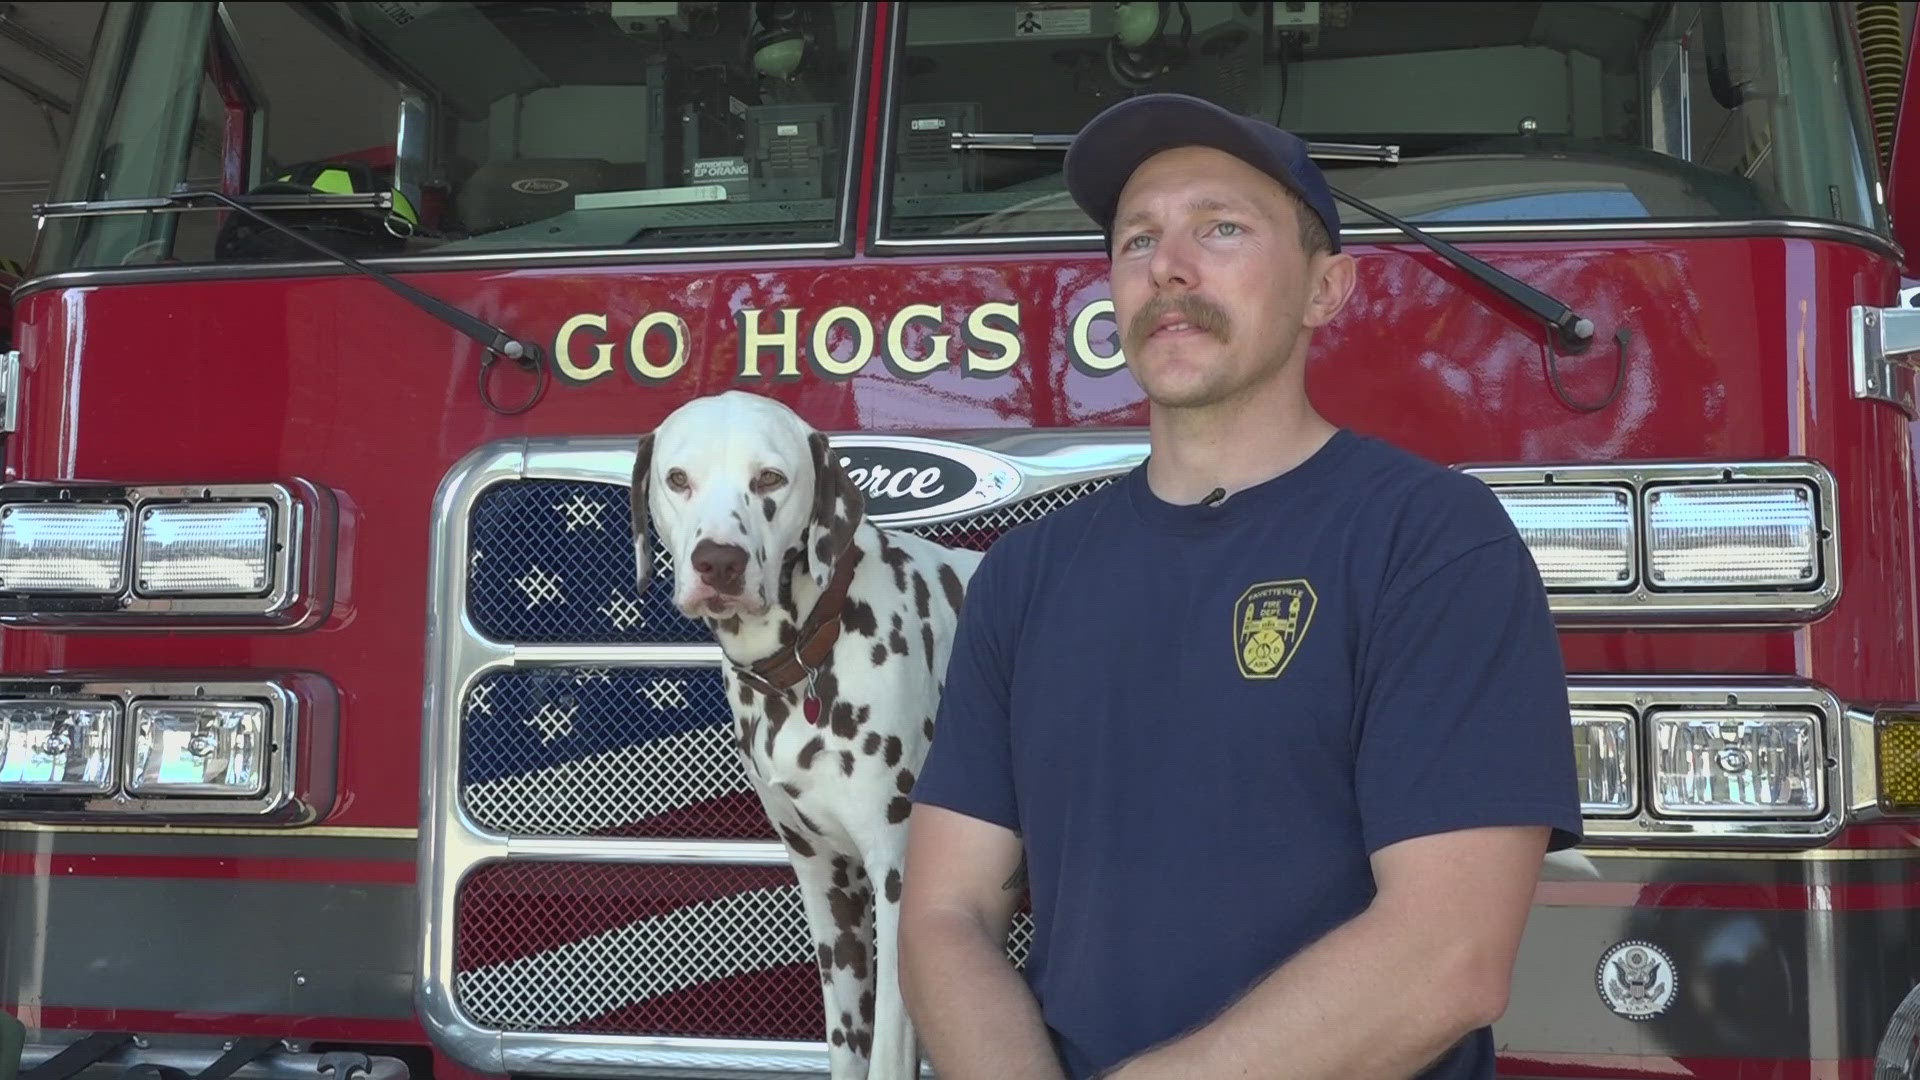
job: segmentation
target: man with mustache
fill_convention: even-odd
[[[925,1051],[941,1078],[1491,1078],[1495,1062],[1490,1026],[1505,1010],[1512,966],[1545,853],[1577,843],[1582,829],[1563,661],[1539,572],[1511,521],[1483,483],[1322,418],[1308,398],[1303,375],[1313,334],[1340,313],[1356,283],[1326,182],[1297,137],[1190,97],[1151,94],[1110,107],[1078,134],[1066,161],[1067,187],[1108,237],[1111,287],[1129,369],[1150,400],[1150,458],[1117,482],[1003,538],[990,550],[969,587],[929,756],[914,795],[902,917],[904,987]],[[1004,928],[1028,893],[1037,933],[1023,977],[1004,958]]]

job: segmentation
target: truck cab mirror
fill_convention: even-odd
[[[1744,87],[1730,72],[1728,37],[1723,5],[1718,3],[1707,3],[1701,9],[1704,60],[1710,91],[1714,99],[1721,107],[1730,111],[1738,107],[1747,100]]]

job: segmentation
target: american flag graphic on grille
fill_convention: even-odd
[[[488,863],[469,876],[460,891],[456,928],[456,994],[469,1018],[483,1027],[504,1031],[805,1040],[824,1039],[822,998],[795,879],[785,866],[648,865],[542,861]],[[1024,914],[1016,919],[1006,950],[1015,964],[1023,964],[1031,944],[1031,926]]]
[[[472,1023],[501,1031],[819,1040],[824,1037],[819,991],[797,888],[787,866],[505,860],[476,868],[459,889],[455,931],[455,999]],[[731,718],[715,666],[558,664],[489,670],[469,686],[459,706],[461,807],[475,827],[509,837],[771,840],[774,836],[730,746]],[[637,594],[627,485],[530,478],[492,485],[475,500],[469,522],[467,614],[475,629],[491,640],[514,644],[683,644],[711,642],[706,630],[671,607],[671,567],[655,542],[655,576],[645,597]],[[1106,478],[1062,488],[968,518],[910,529],[946,545],[983,550],[1008,527],[1037,518],[1111,481]],[[1016,918],[1009,954],[1024,959],[1032,927],[1024,914]]]
[[[644,597],[637,595],[631,514],[627,485],[555,480],[527,480],[498,484],[479,495],[471,514],[467,606],[474,625],[486,638],[505,643],[682,643],[711,641],[706,628],[680,614],[672,604],[671,566],[656,536],[653,549],[656,576]]]
[[[616,836],[698,839],[775,839],[731,746],[731,722],[718,669],[713,667],[603,667],[539,666],[492,671],[476,681],[465,700],[461,771],[463,805],[477,826],[507,835],[551,837]]]

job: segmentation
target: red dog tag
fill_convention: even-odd
[[[803,696],[803,708],[806,718],[810,724],[817,726],[820,709],[820,705],[817,699],[811,695]]]

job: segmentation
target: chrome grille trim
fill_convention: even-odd
[[[901,531],[917,534],[935,542],[953,546],[970,547],[969,536],[983,530],[1003,531],[1018,525],[1035,521],[1079,498],[1104,488],[1116,480],[1110,476],[1092,479],[1047,490],[1022,500],[997,507],[957,520],[935,522],[907,527]]]
[[[503,484],[536,479],[625,486],[630,482],[634,440],[602,438],[505,440],[476,448],[449,470],[435,498],[427,607],[428,668],[423,707],[420,911],[423,929],[415,1004],[434,1042],[468,1067],[495,1073],[514,1071],[607,1076],[670,1075],[689,1076],[826,1075],[826,1042],[529,1031],[550,1016],[512,999],[514,980],[475,972],[455,973],[460,886],[480,865],[498,860],[566,860],[587,863],[785,867],[785,850],[773,840],[677,839],[526,834],[498,829],[500,805],[468,806],[461,783],[462,709],[476,689],[501,673],[543,668],[716,667],[722,658],[712,643],[553,642],[519,643],[487,639],[468,612],[472,511],[482,494]],[[1016,462],[1020,481],[993,503],[950,518],[921,519],[903,528],[945,542],[966,542],[964,527],[993,531],[1038,517],[1106,483],[1146,458],[1147,442],[1143,429],[957,432],[947,439]],[[1007,947],[1016,959],[1024,959],[1032,928],[1025,916],[1016,919]],[[762,914],[798,906],[791,886],[756,901]],[[576,1016],[593,1005],[591,989],[574,986],[563,1006]],[[617,931],[568,948],[603,951],[626,939]],[[717,963],[708,941],[683,958],[694,964]],[[561,808],[561,825],[591,819]],[[686,928],[699,920],[683,914]]]

